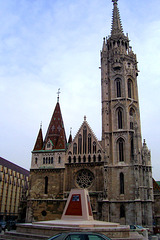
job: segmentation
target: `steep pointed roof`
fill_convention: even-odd
[[[37,137],[37,138],[33,151],[40,150],[43,148],[43,139],[42,130],[41,126]]]
[[[68,143],[71,143],[72,141],[72,137],[71,133],[70,133],[68,141]]]
[[[49,125],[45,139],[44,144],[44,148],[46,144],[50,139],[52,141],[53,145],[53,149],[66,149],[66,136],[63,121],[60,106],[59,101],[58,101],[55,108]]]
[[[112,24],[111,35],[112,37],[117,36],[115,37],[122,35],[120,36],[124,36],[123,29],[121,22],[119,11],[117,4],[118,0],[112,0],[114,8],[113,6]]]
[[[71,132],[72,128],[70,128],[70,134],[68,140],[68,144],[72,142],[72,133]]]

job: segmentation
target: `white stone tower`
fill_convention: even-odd
[[[103,219],[124,224],[135,224],[151,226],[152,224],[152,204],[153,200],[152,177],[152,173],[150,157],[150,153],[144,141],[143,147],[142,145],[140,119],[137,80],[138,72],[136,56],[129,45],[129,37],[124,35],[117,4],[118,0],[112,0],[113,4],[113,14],[111,34],[108,38],[104,39],[101,55],[101,75],[102,97],[102,143],[105,150],[105,180],[104,178],[106,200],[102,200],[106,203],[102,204],[103,208]]]

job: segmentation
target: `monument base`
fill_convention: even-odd
[[[98,221],[76,221],[78,222],[68,221],[56,220],[54,221],[38,222],[22,224],[17,225],[17,229],[16,233],[21,235],[22,236],[26,234],[32,236],[34,240],[35,239],[37,239],[33,236],[39,236],[38,240],[39,239],[47,239],[52,236],[62,232],[79,232],[77,231],[84,232],[95,232],[103,234],[112,239],[117,240],[144,240],[144,237],[136,232],[131,232],[129,226],[125,226],[119,225],[113,223],[109,223]],[[27,237],[25,238],[20,238],[23,239],[27,239]]]
[[[17,224],[17,229],[16,233],[11,234],[16,234],[15,237],[17,239],[47,239],[51,236],[55,235],[62,232],[94,232],[101,233],[107,236],[112,239],[119,240],[129,240],[127,239],[137,240],[137,239],[141,240],[145,238],[137,233],[131,233],[129,226],[123,226],[117,223],[98,221],[94,220],[93,217],[88,191],[85,189],[72,189],[69,195],[61,220],[42,221],[30,223],[22,224]],[[6,236],[10,234],[6,233]]]

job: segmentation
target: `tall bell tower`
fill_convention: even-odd
[[[152,203],[153,199],[152,178],[152,173],[150,157],[150,152],[147,147],[145,142],[142,144],[139,106],[137,81],[138,71],[136,54],[132,51],[132,47],[130,47],[128,35],[124,34],[121,22],[118,6],[118,0],[112,0],[113,4],[113,13],[111,34],[108,38],[104,38],[101,56],[101,68],[102,114],[102,143],[105,150],[105,192],[107,192],[107,196],[105,200],[104,208],[108,209],[108,211],[102,211],[104,214],[103,218],[115,222],[119,222],[122,224],[135,224],[152,226]]]

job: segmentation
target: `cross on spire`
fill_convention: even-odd
[[[59,102],[59,95],[61,92],[60,93],[60,89],[59,87],[57,94],[58,95],[57,98],[57,102]]]
[[[115,4],[117,4],[118,0],[113,0],[111,1]]]

